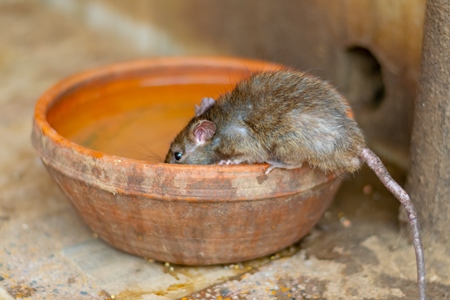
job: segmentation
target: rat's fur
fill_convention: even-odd
[[[357,155],[365,145],[362,133],[355,121],[347,116],[348,107],[342,96],[328,84],[312,76],[292,71],[277,71],[257,74],[239,83],[234,90],[221,96],[218,101],[201,110],[201,114],[193,118],[186,127],[174,140],[165,162],[193,164],[213,164],[225,161],[254,163],[267,162],[274,167],[295,168],[305,162],[324,171],[343,173],[356,171],[361,165]],[[208,120],[214,123],[217,129],[213,137],[198,146],[192,134],[194,128],[201,120]],[[178,162],[173,157],[174,152],[182,152],[184,157]]]

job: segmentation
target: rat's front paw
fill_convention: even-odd
[[[232,160],[228,159],[230,160],[223,160],[219,161],[219,163],[217,164],[222,165],[232,165],[239,164],[242,162],[237,160]]]

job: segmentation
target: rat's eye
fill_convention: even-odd
[[[182,158],[182,152],[175,152],[174,155],[175,160],[178,161]]]

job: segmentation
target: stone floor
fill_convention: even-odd
[[[0,212],[0,299],[176,299],[313,299],[417,299],[415,259],[412,245],[400,236],[397,221],[397,203],[378,182],[374,175],[365,169],[344,183],[334,203],[308,237],[299,243],[271,256],[239,264],[207,267],[192,267],[176,266],[132,256],[116,250],[96,238],[84,224],[48,175],[30,144],[31,123],[34,103],[41,93],[59,80],[75,72],[110,63],[144,56],[111,36],[94,32],[34,1],[16,1],[0,0],[0,135]],[[428,299],[450,299],[450,269],[444,266],[442,270],[431,270],[428,275]],[[402,181],[402,173],[390,166],[395,177]]]

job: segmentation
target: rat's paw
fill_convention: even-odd
[[[277,166],[271,165],[265,170],[265,174],[267,175],[275,168],[277,168]]]
[[[242,163],[240,162],[242,161],[234,160],[222,160],[217,164],[222,165],[234,165]]]
[[[293,166],[284,164],[283,163],[275,162],[266,162],[270,164],[270,165],[265,171],[266,176],[268,174],[275,168],[288,169],[286,170],[299,168],[303,165],[301,164]]]

